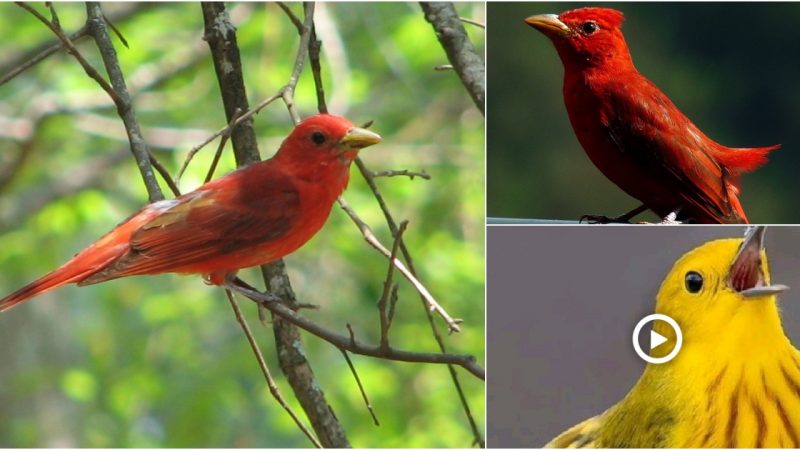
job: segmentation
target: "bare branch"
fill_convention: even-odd
[[[325,98],[325,94],[321,76],[320,54],[322,43],[321,41],[317,39],[315,26],[312,22],[311,28],[311,32],[308,49],[309,59],[315,84],[318,110],[321,113],[328,113],[328,110]]]
[[[406,267],[401,261],[394,259],[394,265],[412,285],[425,300],[428,308],[440,315],[447,325],[451,332],[460,332],[458,324],[462,321],[458,319],[453,319],[447,312],[435,299],[426,288]],[[391,252],[383,246],[374,234],[369,226],[361,219],[349,205],[343,197],[338,198],[339,205],[347,214],[359,229],[367,242],[381,253],[388,258],[391,256]]]
[[[393,235],[397,236],[399,229],[375,182],[373,174],[360,159],[357,158],[356,163],[361,173],[371,190],[383,212],[386,221]],[[479,429],[476,421],[472,414],[457,373],[453,366],[448,365],[448,369],[474,437],[480,447],[485,447],[485,442]],[[433,334],[439,348],[442,353],[447,353],[447,347],[436,325],[433,315],[427,305],[427,301],[420,292],[420,299],[423,306]],[[416,273],[412,257],[401,237],[398,241],[400,249],[408,265],[410,272],[416,277]]]
[[[173,181],[168,170],[164,167],[151,151],[148,150],[148,158],[150,163],[156,170],[161,176],[167,184],[174,196],[177,197],[181,195],[178,187]]]
[[[393,277],[398,248],[402,238],[402,234],[406,231],[408,221],[401,222],[397,233],[395,236],[389,260],[390,260],[386,278],[384,282],[384,287],[382,295],[378,302],[379,315],[380,319],[380,346],[383,350],[389,347],[389,343],[388,336],[393,314],[387,313],[387,303],[392,293],[397,291],[393,287]]]
[[[423,170],[418,172],[417,171],[403,170],[386,170],[372,173],[372,178],[385,177],[389,177],[406,176],[413,180],[416,176],[422,178],[426,180],[430,180],[431,176]]]
[[[345,350],[341,350],[342,353],[355,379],[360,392],[367,408],[372,418],[375,425],[380,427],[380,423],[375,412],[371,403],[361,382],[360,378],[348,354]]]
[[[362,343],[354,338],[352,331],[349,337],[335,333],[306,318],[286,305],[279,296],[259,292],[238,278],[224,286],[258,303],[262,303],[269,310],[284,319],[341,349],[357,354],[391,360],[418,363],[449,364],[461,366],[469,372],[480,379],[485,381],[485,370],[479,366],[473,356],[456,354],[414,352],[395,349],[391,347],[384,351],[377,345],[370,345]]]
[[[240,108],[237,108],[234,112],[233,116],[230,122],[227,132],[223,134],[213,159],[203,183],[208,183],[212,178],[216,168],[219,162],[222,152],[230,136],[230,134],[234,128],[234,124],[239,117],[240,117],[242,112]]]
[[[16,2],[16,4],[29,12],[35,17],[49,28],[61,41],[69,53],[75,57],[86,73],[98,83],[108,94],[117,106],[120,107],[120,100],[113,88],[78,51],[67,36],[63,32],[58,24],[58,20],[54,8],[51,3],[49,6],[53,18],[52,22],[46,18],[35,9],[26,3],[22,2]]]
[[[482,23],[468,18],[463,17],[459,17],[459,20],[465,23],[473,25],[478,27],[482,29],[486,28],[485,24]]]
[[[480,55],[476,52],[452,3],[448,2],[421,2],[420,4],[425,14],[426,20],[432,24],[438,39],[447,54],[448,59],[455,69],[473,101],[482,114],[485,114],[485,69],[484,62]]]
[[[295,423],[318,449],[321,445],[315,437],[302,422],[286,402],[283,398],[274,379],[271,374],[261,351],[241,311],[230,290],[225,289],[225,292],[233,310],[237,321],[240,325],[253,351],[271,394],[280,405],[290,416]]]
[[[297,28],[298,34],[302,35],[304,28],[303,21],[301,21],[287,5],[283,2],[276,2],[277,4],[284,12],[289,18],[295,27]]]
[[[59,41],[35,55],[30,59],[19,65],[2,77],[0,79],[0,86],[1,86],[35,65],[64,48],[63,42]],[[69,35],[68,39],[73,42],[80,40],[88,34],[87,28],[84,26],[79,30]]]
[[[125,127],[131,147],[132,152],[148,192],[150,202],[162,200],[164,196],[157,181],[150,162],[150,153],[141,131],[118,59],[116,51],[110,38],[100,3],[87,1],[86,6],[88,19],[87,26],[97,45],[112,84],[118,113]]]
[[[313,23],[315,6],[314,2],[304,2],[304,8],[305,16],[299,45],[294,64],[293,69],[288,82],[281,90],[281,96],[287,108],[294,123],[297,124],[301,121],[296,109],[294,103],[294,92],[304,65],[306,55],[309,45],[313,28]]]

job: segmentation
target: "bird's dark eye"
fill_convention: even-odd
[[[703,276],[696,272],[692,271],[685,274],[685,286],[688,292],[693,293],[697,293],[702,289],[703,283]]]
[[[590,35],[598,31],[599,27],[596,22],[592,21],[587,21],[580,25],[580,31],[585,35]]]
[[[317,131],[313,133],[312,132],[311,138],[314,143],[318,145],[319,145],[323,144],[326,140],[326,136],[321,132]]]

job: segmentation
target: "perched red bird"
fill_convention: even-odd
[[[380,135],[355,127],[347,119],[331,115],[316,115],[301,122],[283,142],[278,151],[271,159],[244,167],[172,200],[164,200],[148,205],[57,269],[0,300],[0,312],[44,292],[68,283],[87,285],[127,276],[165,273],[202,274],[211,284],[220,285],[228,282],[239,269],[272,262],[296,250],[308,241],[325,223],[333,204],[348,184],[350,165],[360,149],[380,142]]]
[[[620,217],[626,221],[647,207],[663,218],[668,216],[677,220],[704,223],[747,223],[747,218],[738,198],[740,174],[754,169],[765,163],[767,154],[780,145],[756,148],[731,148],[723,146],[710,139],[696,126],[650,81],[638,72],[633,63],[621,29],[624,14],[612,9],[590,7],[568,11],[559,15],[547,14],[528,17],[524,22],[540,31],[552,41],[565,68],[563,94],[570,121],[579,141],[594,164],[608,178],[627,193],[641,201],[644,206]]]

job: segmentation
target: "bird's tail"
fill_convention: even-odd
[[[69,263],[55,270],[30,283],[11,294],[0,300],[0,312],[6,311],[18,304],[30,299],[40,294],[68,283],[74,282],[86,275],[82,272],[76,273]]]
[[[767,155],[771,152],[781,147],[781,144],[766,147],[746,148],[729,148],[723,147],[714,152],[714,156],[717,161],[728,168],[734,173],[737,174],[751,171],[759,167],[767,162]]]
[[[127,243],[117,244],[111,240],[114,236],[113,231],[99,241],[76,255],[70,260],[57,269],[30,283],[4,298],[0,299],[0,312],[6,311],[19,304],[45,292],[69,283],[78,283],[102,269],[121,255],[127,248]]]

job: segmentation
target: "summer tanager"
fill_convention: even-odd
[[[244,167],[174,199],[159,201],[148,205],[57,269],[0,300],[0,311],[4,311],[34,296],[68,283],[87,285],[127,276],[170,272],[203,275],[210,284],[220,285],[230,282],[239,269],[272,262],[296,250],[308,241],[325,223],[333,204],[348,184],[350,165],[360,149],[381,142],[381,136],[367,130],[356,127],[344,118],[332,115],[315,115],[298,124],[271,159]]]
[[[767,154],[780,145],[755,148],[728,148],[710,139],[695,125],[650,81],[639,73],[634,66],[621,29],[624,14],[612,9],[591,7],[568,11],[559,15],[547,14],[528,17],[525,22],[547,36],[555,46],[565,69],[563,93],[570,121],[579,141],[591,160],[605,176],[662,218],[670,216],[678,220],[705,223],[747,223],[747,217],[739,201],[739,175],[765,164]],[[621,217],[631,218],[630,213]]]

